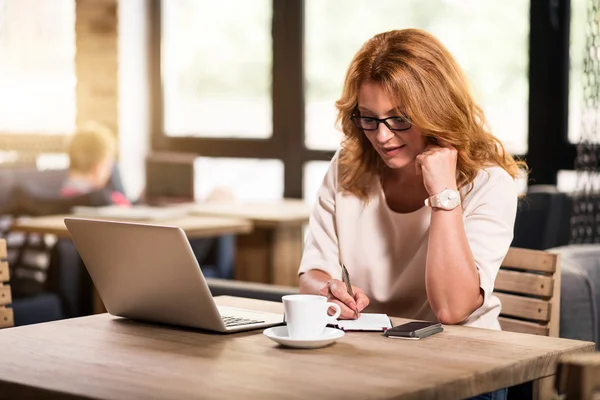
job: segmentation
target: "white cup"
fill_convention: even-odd
[[[299,294],[297,295],[286,295],[282,297],[287,325],[289,337],[295,339],[315,339],[320,337],[324,331],[328,323],[335,324],[341,312],[340,306],[336,303],[328,302],[326,297],[317,295]],[[337,312],[332,316],[328,315],[329,306],[335,308]]]

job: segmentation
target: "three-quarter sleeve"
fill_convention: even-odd
[[[301,274],[314,269],[323,271],[330,275],[332,278],[341,279],[341,273],[339,257],[339,245],[336,225],[337,164],[338,153],[336,153],[331,162],[328,170],[318,191],[316,200],[309,221],[309,227],[298,274]]]
[[[464,205],[464,226],[466,235],[480,278],[480,286],[484,293],[484,304],[493,290],[495,280],[502,262],[509,248],[513,238],[518,199],[517,185],[514,180],[506,171],[499,167],[494,167],[483,170],[476,179],[472,193],[468,195]]]

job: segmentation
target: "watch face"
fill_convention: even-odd
[[[460,199],[459,193],[457,191],[446,189],[440,193],[440,203],[443,208],[453,209],[459,205]]]

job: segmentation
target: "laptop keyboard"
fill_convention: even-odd
[[[237,317],[226,316],[222,316],[222,319],[226,327],[230,327],[244,325],[256,324],[260,323],[264,323],[266,321],[261,320],[257,320],[245,318]]]

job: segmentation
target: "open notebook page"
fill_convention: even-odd
[[[346,331],[384,331],[393,327],[389,318],[386,314],[362,313],[357,320],[338,320],[337,327]]]

